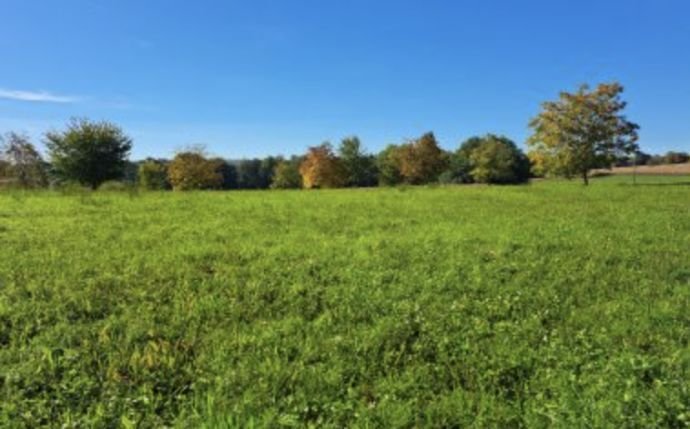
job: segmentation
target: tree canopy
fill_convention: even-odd
[[[377,182],[377,175],[375,158],[364,151],[358,137],[354,136],[345,138],[342,140],[338,149],[338,153],[343,165],[346,176],[346,186],[355,187],[363,187],[374,186]]]
[[[622,113],[627,104],[620,98],[625,88],[616,82],[598,85],[593,91],[586,85],[582,85],[576,93],[562,92],[557,101],[549,101],[542,104],[542,112],[529,123],[534,132],[527,142],[533,151],[539,152],[547,169],[554,174],[570,177],[580,175],[587,185],[589,171],[594,168],[609,167],[614,160],[624,154],[630,154],[637,150],[638,125],[629,121]]]
[[[186,151],[178,153],[174,158],[168,167],[168,179],[174,190],[182,190],[217,189],[221,187],[223,181],[223,177],[221,171],[221,165],[216,161],[207,159],[201,150],[191,149]]]
[[[48,132],[45,136],[46,145],[49,151],[51,163],[56,174],[63,179],[75,181],[95,189],[102,183],[109,180],[117,180],[122,178],[124,174],[127,160],[132,146],[132,140],[117,126],[107,121],[95,122],[85,119],[73,119],[68,125],[66,130],[61,132]]]
[[[513,141],[503,136],[490,134],[473,141],[469,156],[471,169],[470,173],[474,181],[478,183],[484,183],[505,184],[526,182],[529,178],[530,170],[530,164],[529,160]]]
[[[318,146],[310,147],[309,150],[301,164],[299,170],[302,177],[303,185],[306,189],[315,188],[332,188],[341,187],[347,182],[346,172],[340,159],[336,156],[330,143],[326,142]]]

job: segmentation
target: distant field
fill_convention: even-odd
[[[605,173],[608,172],[614,174],[632,174],[634,173],[642,175],[690,175],[690,163],[683,163],[681,164],[670,164],[651,166],[646,165],[634,167],[615,167],[610,170],[597,170]]]
[[[116,194],[0,193],[0,426],[5,427],[372,427],[687,427],[690,419],[690,188],[684,178],[646,178],[636,187],[623,176],[597,179],[587,188],[575,181],[545,181],[525,186],[503,187],[469,186],[357,190]]]

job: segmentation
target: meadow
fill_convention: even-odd
[[[544,181],[522,186],[446,186],[307,191],[164,192],[0,192],[0,426],[5,427],[363,427],[563,427],[686,427],[690,426],[690,189],[687,178],[640,178],[637,187],[620,177],[595,179],[590,187],[568,181]]]

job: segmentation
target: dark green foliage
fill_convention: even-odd
[[[393,186],[402,183],[403,179],[401,172],[400,146],[390,144],[379,153],[376,159],[376,162],[378,173],[379,184],[385,186]]]
[[[477,145],[474,140],[469,151],[469,163],[471,167],[470,173],[473,180],[478,183],[491,183],[500,184],[523,183],[529,179],[530,171],[530,162],[524,153],[508,138],[489,134],[481,138]],[[461,147],[460,154],[465,153]]]
[[[366,187],[375,186],[378,181],[375,157],[365,152],[361,146],[359,138],[355,136],[343,139],[338,149],[338,154],[345,170],[347,178],[346,182],[346,186],[351,187]]]
[[[95,189],[104,181],[122,179],[124,175],[128,156],[132,146],[132,140],[117,126],[108,122],[93,122],[86,119],[73,119],[67,126],[67,130],[60,132],[48,132],[45,137],[45,142],[50,154],[51,163],[55,172],[62,180],[75,181]]]
[[[281,159],[273,156],[262,159],[254,159],[242,160],[237,163],[238,188],[242,189],[265,189],[269,188],[272,182],[275,167]]]
[[[690,277],[687,246],[689,187],[667,179],[667,186],[622,186],[623,178],[595,179],[588,191],[573,183],[544,181],[528,187],[459,187],[353,190],[324,190],[317,192],[142,193],[137,199],[116,192],[66,196],[49,193],[0,194],[0,427],[252,427],[593,427],[687,427],[690,402],[688,383],[690,327]]]
[[[471,174],[471,162],[468,156],[460,149],[458,152],[446,154],[448,160],[446,169],[439,177],[439,182],[443,184],[458,184],[471,183],[473,180]]]
[[[237,166],[231,163],[224,159],[218,158],[211,160],[216,163],[217,167],[217,171],[222,175],[222,182],[221,189],[227,190],[236,189],[238,188],[238,179]]]
[[[274,189],[297,189],[302,187],[302,178],[299,171],[299,167],[303,160],[301,157],[293,157],[289,160],[282,160],[276,165],[271,186]]]

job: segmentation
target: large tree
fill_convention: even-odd
[[[4,137],[0,137],[0,161],[4,166],[2,176],[4,176],[18,186],[28,188],[34,188],[46,186],[48,181],[47,176],[47,171],[45,163],[41,156],[27,136],[11,132]]]
[[[52,165],[57,175],[64,179],[75,181],[95,189],[104,181],[121,179],[124,175],[126,164],[132,145],[132,140],[123,132],[121,128],[109,122],[93,122],[86,119],[73,119],[67,126],[67,130],[60,132],[50,132],[46,134],[45,141],[49,151]]]
[[[607,167],[616,159],[622,155],[632,153],[638,149],[637,144],[639,125],[629,121],[622,113],[627,103],[621,100],[621,95],[624,89],[618,82],[597,85],[592,91],[587,85],[582,85],[576,93],[562,92],[558,100],[543,103],[541,113],[530,122],[530,126],[535,131],[528,141],[528,145],[549,161],[545,163],[553,173],[570,177],[579,175],[587,186],[589,171],[594,168]]]
[[[365,152],[362,148],[359,138],[355,136],[344,138],[341,142],[338,149],[338,153],[344,167],[346,176],[346,186],[355,187],[365,187],[377,185],[377,175],[375,158]]]

